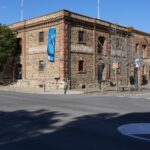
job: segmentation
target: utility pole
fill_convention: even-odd
[[[24,5],[24,0],[21,0],[21,18],[20,18],[22,22],[24,18],[24,9],[23,11]]]
[[[100,0],[98,0],[98,19],[100,19]]]

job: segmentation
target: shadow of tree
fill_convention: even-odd
[[[18,150],[77,150],[135,150],[149,150],[150,142],[142,141],[121,135],[116,129],[121,125],[131,123],[150,123],[150,113],[133,113],[124,115],[120,115],[116,113],[105,113],[93,115],[89,115],[76,118],[71,122],[61,127],[52,133],[42,134],[39,133],[39,130],[47,128],[53,128],[53,124],[60,121],[54,117],[61,115],[65,115],[54,112],[48,112],[44,113],[36,112],[31,112],[33,113],[21,111],[19,112],[0,112],[0,131],[1,129],[0,139],[1,143],[4,142],[0,146],[0,150],[11,150],[9,149]],[[18,138],[21,140],[13,140]]]
[[[6,144],[8,144],[14,142],[18,142],[22,140],[39,136],[42,134],[42,130],[46,130],[46,129],[50,130],[55,129],[55,124],[61,120],[56,117],[64,116],[68,115],[66,114],[55,112],[49,112],[45,110],[40,110],[32,112],[28,112],[23,110],[18,110],[20,111],[10,112],[0,112],[0,146]]]

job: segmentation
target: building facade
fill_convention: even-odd
[[[67,79],[70,88],[84,88],[90,85],[97,83],[102,80],[110,80],[119,84],[128,84],[130,78],[135,75],[135,60],[139,60],[140,64],[137,70],[138,84],[143,83],[144,78],[148,83],[150,76],[150,49],[149,45],[150,39],[150,34],[142,32],[130,27],[129,28],[108,22],[88,17],[65,10],[62,10],[55,13],[28,20],[25,20],[21,22],[15,23],[9,26],[17,35],[20,40],[22,52],[21,55],[21,70],[22,80],[17,81],[20,86],[39,87],[45,84],[47,88],[63,88],[64,84],[64,79]],[[48,30],[55,27],[56,31],[54,54],[54,61],[50,62],[48,59],[47,49],[48,41]]]

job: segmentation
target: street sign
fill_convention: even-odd
[[[140,59],[138,58],[136,59],[135,60],[135,67],[138,68],[139,68],[140,64]]]
[[[118,69],[119,68],[119,64],[116,62],[114,62],[112,67],[114,68],[112,69]]]

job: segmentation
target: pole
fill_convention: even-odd
[[[140,68],[139,66],[138,70],[137,74],[138,72],[138,87],[139,93],[141,90],[141,82],[139,77],[141,77],[141,74],[139,74]]]
[[[46,59],[44,62],[44,82],[43,86],[45,86],[43,88],[45,93],[46,91]]]
[[[23,18],[24,14],[23,9],[24,2],[25,1],[21,0],[21,21],[23,21],[24,17]]]
[[[115,78],[116,88],[116,92],[118,92],[118,77],[117,72],[117,68],[115,68]]]
[[[15,75],[14,70],[14,66],[13,68],[13,73],[12,71],[13,75],[12,73],[13,78],[12,76],[13,80],[13,84],[15,80],[14,73]]]
[[[100,0],[98,0],[98,19],[100,19]]]
[[[135,84],[134,82],[136,88],[138,88],[138,69],[139,68],[135,67],[134,80]]]
[[[148,69],[148,85],[150,85],[150,67],[148,66],[147,65]]]

